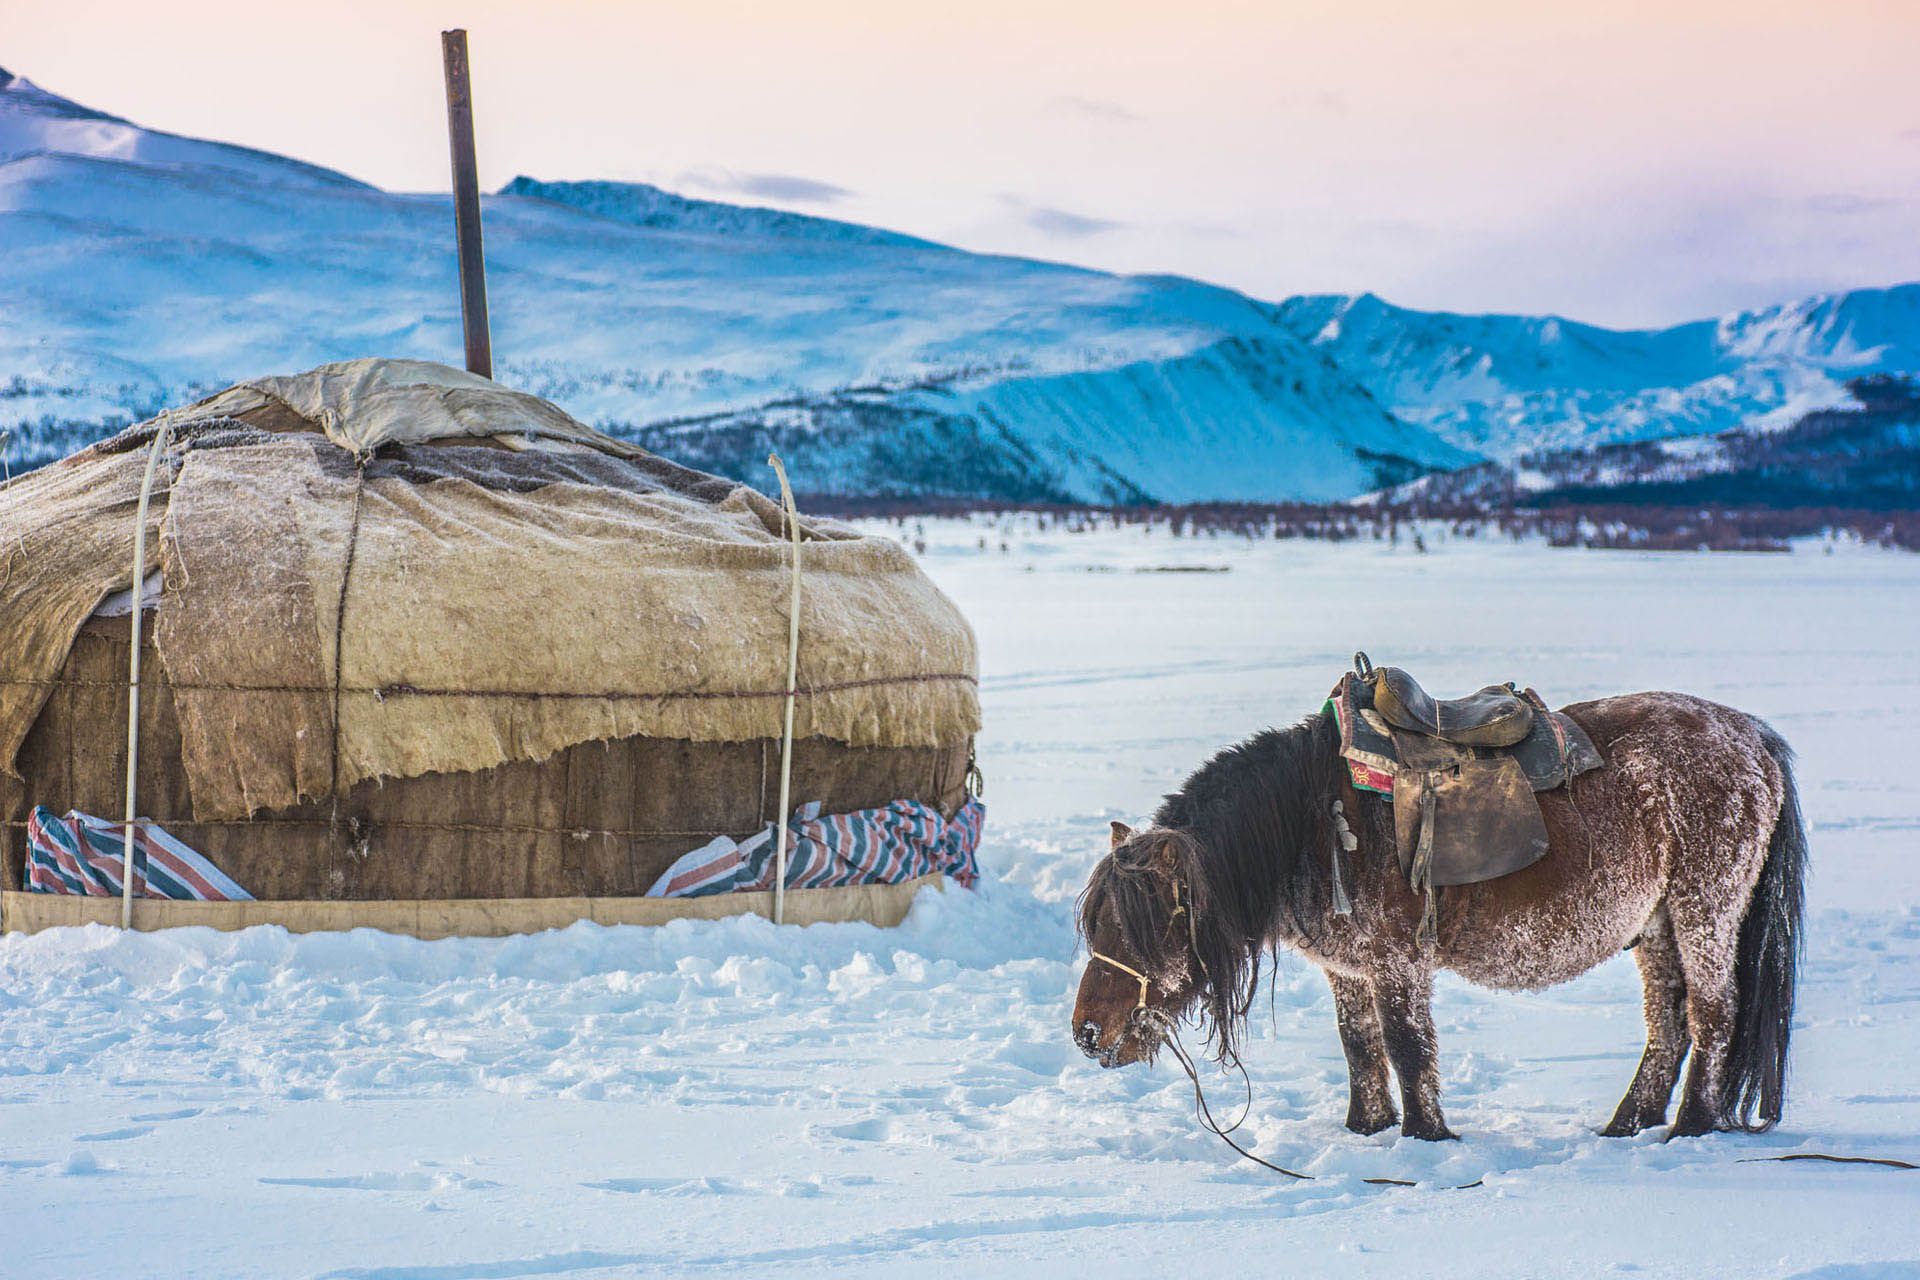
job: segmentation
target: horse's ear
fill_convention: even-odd
[[[1169,837],[1158,842],[1152,851],[1148,865],[1160,873],[1172,876],[1178,876],[1183,868],[1180,849],[1176,839]]]
[[[1110,848],[1116,849],[1133,836],[1133,830],[1121,821],[1111,821],[1111,843]]]

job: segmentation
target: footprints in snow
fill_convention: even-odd
[[[106,1142],[123,1141],[141,1137],[153,1132],[156,1126],[152,1124],[142,1124],[100,1132],[77,1135],[74,1140],[78,1142]]]
[[[646,1194],[681,1197],[736,1196],[776,1196],[790,1198],[804,1198],[820,1196],[839,1188],[873,1186],[877,1180],[864,1174],[832,1177],[814,1175],[808,1178],[742,1179],[726,1177],[696,1177],[692,1178],[652,1177],[617,1178],[583,1183],[586,1188],[625,1194]]]
[[[838,1125],[816,1126],[812,1132],[848,1141],[864,1143],[884,1143],[893,1140],[894,1130],[893,1123],[884,1117],[872,1117],[866,1119]]]
[[[264,1177],[257,1180],[263,1185],[300,1187],[318,1189],[387,1192],[437,1192],[493,1188],[501,1185],[489,1180],[471,1177],[457,1172],[421,1169],[403,1173],[375,1173],[322,1177]]]
[[[102,1176],[119,1172],[119,1166],[104,1162],[88,1147],[76,1147],[64,1161],[38,1157],[16,1157],[0,1159],[0,1175],[22,1173],[55,1168],[61,1176],[80,1177]],[[74,1135],[71,1141],[78,1144],[97,1144],[127,1142],[151,1135],[162,1123],[196,1117],[204,1113],[204,1108],[190,1107],[160,1112],[141,1113],[128,1117],[133,1123],[104,1130]],[[248,1108],[225,1108],[239,1112]]]
[[[1086,1199],[1107,1196],[1123,1196],[1130,1190],[1138,1191],[1138,1186],[1117,1186],[1111,1183],[1071,1181],[1059,1183],[1034,1185],[1026,1184],[955,1193],[962,1199]]]

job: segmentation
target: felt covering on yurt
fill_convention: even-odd
[[[245,384],[173,413],[149,523],[149,560],[163,575],[148,678],[165,693],[155,724],[177,820],[223,827],[276,814],[312,825],[350,799],[370,811],[395,780],[471,776],[564,757],[571,778],[582,744],[679,744],[678,786],[696,795],[759,768],[781,733],[791,546],[782,510],[755,490],[678,466],[595,432],[548,403],[424,361],[358,361]],[[884,803],[887,779],[919,779],[901,792],[950,808],[978,716],[975,640],[964,619],[896,543],[803,516],[802,640],[796,709],[796,771],[853,769],[860,803]],[[157,419],[0,489],[0,767],[19,792],[21,752],[56,687],[77,707],[97,680],[69,671],[83,627],[107,644],[112,620],[91,617],[107,595],[131,587],[134,508]],[[87,721],[63,708],[69,754],[112,751],[125,734],[125,674]],[[663,815],[639,835],[746,834],[742,815],[694,822]],[[594,887],[574,877],[572,891],[629,893],[639,869]],[[389,896],[336,874],[327,896]],[[38,794],[14,800],[63,807],[75,798]],[[450,883],[434,896],[491,896]],[[564,812],[527,827],[568,830]],[[499,812],[464,825],[503,825]],[[87,659],[98,676],[115,659]]]
[[[108,595],[131,584],[133,542],[142,459],[125,455],[88,464],[50,466],[0,488],[0,769],[12,775],[15,758],[71,648],[75,633]],[[164,508],[150,509],[146,534],[150,554]]]

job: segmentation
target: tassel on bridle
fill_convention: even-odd
[[[1336,916],[1352,916],[1353,905],[1345,883],[1344,869],[1345,855],[1357,849],[1358,841],[1345,816],[1343,801],[1335,799],[1332,806],[1334,818],[1334,837],[1330,854],[1332,905]]]

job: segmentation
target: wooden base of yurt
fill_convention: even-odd
[[[297,931],[367,926],[433,938],[452,933],[497,934],[544,929],[582,919],[628,924],[772,911],[767,893],[668,901],[641,897],[673,860],[723,834],[742,839],[766,828],[778,809],[779,741],[715,742],[637,738],[577,744],[542,760],[518,761],[482,770],[370,781],[353,786],[339,804],[320,802],[261,811],[246,819],[207,821],[194,818],[171,687],[149,627],[143,647],[139,812],[205,856],[260,901],[226,904],[138,901],[137,927],[184,923],[234,927],[271,921]],[[124,805],[129,619],[95,617],[82,628],[18,756],[19,780],[0,775],[0,878],[9,930],[118,920],[118,901],[23,893],[25,820],[34,804],[117,819]],[[965,800],[970,741],[934,748],[857,748],[821,737],[794,742],[794,803],[819,800],[828,814],[878,807],[900,798],[921,801],[951,816]],[[911,885],[797,892],[787,895],[786,916],[792,922],[857,919],[893,925],[906,913]]]
[[[603,925],[662,925],[680,919],[711,920],[750,913],[771,918],[774,906],[771,892],[749,892],[690,898],[539,898],[329,902],[307,901],[202,902],[135,900],[132,926],[137,930],[199,926],[231,931],[258,925],[276,925],[298,933],[370,928],[430,940],[453,936],[495,937],[561,928],[583,920]],[[904,920],[919,889],[944,886],[944,877],[934,873],[904,883],[790,891],[785,895],[783,919],[789,924],[864,922],[890,928]],[[0,894],[0,918],[6,933],[32,933],[48,928],[94,924],[119,926],[122,906],[118,899],[7,891]]]

